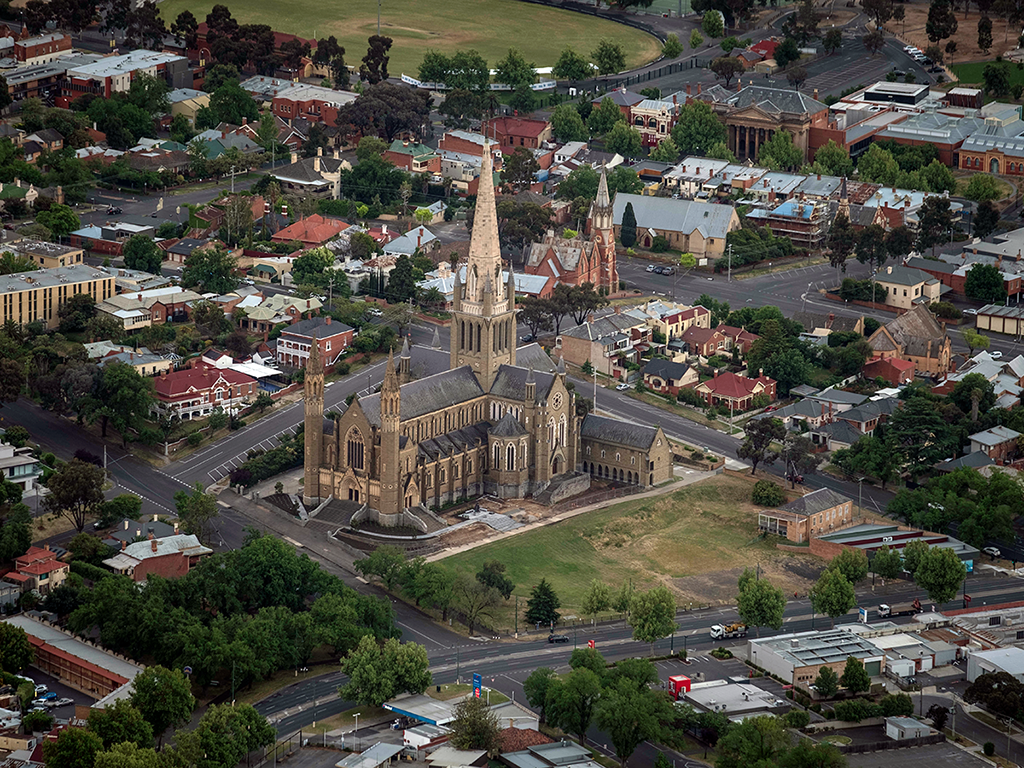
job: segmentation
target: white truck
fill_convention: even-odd
[[[747,625],[740,623],[734,623],[725,625],[718,624],[711,626],[711,639],[715,640],[747,637]]]
[[[879,618],[887,618],[891,617],[916,614],[922,611],[922,607],[919,599],[916,599],[911,602],[896,604],[880,604],[878,607],[878,614]]]

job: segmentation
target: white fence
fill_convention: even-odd
[[[443,83],[434,83],[421,81],[403,73],[401,76],[403,83],[419,89],[438,91],[444,91],[449,88]],[[543,91],[554,90],[556,86],[556,80],[543,80],[530,85],[531,90],[536,91]],[[497,83],[491,83],[488,88],[492,91],[512,91],[511,85]]]

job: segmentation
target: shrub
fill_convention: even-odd
[[[952,304],[948,302],[940,302],[932,302],[928,307],[930,311],[938,317],[946,319],[951,319],[958,320],[962,318],[962,312]]]
[[[778,485],[770,480],[760,480],[755,483],[752,492],[752,502],[757,505],[768,507],[777,507],[784,503],[786,499],[784,490]]]
[[[783,719],[787,726],[791,728],[800,729],[806,727],[810,721],[810,715],[806,712],[802,710],[792,710],[786,714]]]
[[[347,363],[337,363],[334,370],[336,374],[342,376],[347,376],[350,371],[350,365]]]
[[[657,253],[662,253],[669,250],[669,242],[664,236],[658,235],[652,240],[651,251]]]
[[[114,575],[111,571],[79,560],[73,560],[70,565],[70,571],[94,582]]]
[[[983,744],[983,751],[984,755],[990,757],[994,755],[995,750],[995,746],[993,742],[989,741]]]
[[[187,438],[187,444],[192,447],[196,447],[202,442],[203,438],[202,433],[197,430],[189,434]]]
[[[879,707],[883,716],[889,717],[900,716],[908,717],[913,715],[914,709],[913,703],[909,695],[902,693],[884,696],[879,702]]]
[[[877,705],[871,703],[861,699],[852,700],[838,703],[834,706],[835,717],[840,720],[850,722],[859,722],[865,719],[878,716],[881,712],[881,708]]]
[[[221,410],[217,409],[209,416],[209,424],[212,430],[218,430],[224,428],[229,423],[229,416]]]

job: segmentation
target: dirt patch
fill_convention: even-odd
[[[952,59],[946,58],[946,64],[970,61],[994,59],[999,55],[1015,49],[1017,37],[1020,33],[1020,25],[1012,25],[993,13],[988,14],[992,24],[992,33],[993,45],[991,50],[984,52],[977,45],[977,28],[981,15],[975,9],[965,14],[957,12],[958,30],[951,38],[957,42],[957,50]],[[929,7],[929,4],[907,3],[903,5],[905,12],[904,22],[891,21],[884,26],[887,31],[894,34],[923,51],[932,44],[928,39],[925,29]],[[944,50],[947,41],[941,41],[940,46]]]
[[[738,580],[746,566],[737,568],[709,572],[670,580],[670,585],[679,595],[680,603],[710,604],[731,604],[735,602]],[[796,555],[761,564],[761,576],[770,580],[772,584],[780,588],[787,597],[794,593],[805,595],[821,573],[824,564],[819,560],[810,556]]]
[[[454,548],[478,541],[495,532],[490,527],[482,523],[473,523],[449,533],[443,534],[438,537],[438,541],[442,546]]]

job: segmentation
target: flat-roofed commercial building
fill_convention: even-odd
[[[45,269],[56,268],[75,265],[83,262],[83,250],[79,248],[66,246],[59,244],[29,239],[4,244],[1,250],[5,253],[9,251],[26,258]]]
[[[114,276],[94,267],[82,264],[76,264],[65,267],[18,273],[0,276],[0,323],[12,320],[20,325],[26,325],[37,320],[42,321],[47,328],[56,328],[59,320],[59,310],[69,298],[77,294],[84,293],[92,296],[97,304],[115,295]]]

